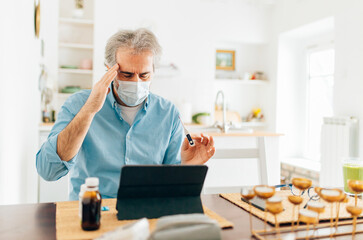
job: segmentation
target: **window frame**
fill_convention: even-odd
[[[330,49],[334,50],[334,55],[335,53],[335,48],[333,40],[332,42],[321,44],[306,47],[306,51],[305,55],[306,57],[305,64],[306,62],[305,71],[306,86],[305,93],[306,98],[305,101],[305,128],[304,145],[302,153],[303,153],[303,158],[318,162],[320,162],[320,154],[319,157],[315,156],[312,156],[310,151],[309,150],[309,141],[310,133],[309,135],[310,129],[311,127],[309,123],[310,115],[311,114],[309,110],[310,102],[310,87],[311,83],[310,64],[310,54]],[[331,76],[330,74],[328,75],[324,75],[314,76],[314,78],[319,77],[327,76]],[[335,68],[334,71],[332,75],[333,79],[334,82],[335,78]],[[335,60],[335,54],[334,56],[334,62]]]

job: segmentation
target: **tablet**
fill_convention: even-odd
[[[143,217],[150,218],[158,218],[167,215],[194,213],[203,213],[203,209],[200,197],[201,192],[208,169],[207,165],[127,165],[122,167],[119,187],[118,191],[116,208],[118,212],[117,216],[119,220],[138,219]]]

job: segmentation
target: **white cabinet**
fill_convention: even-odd
[[[46,181],[39,176],[38,177],[38,185],[39,183],[38,192],[38,202],[42,203],[45,202],[49,202],[66,201],[68,200],[69,182],[69,175],[67,175],[56,181],[51,181],[53,182]],[[39,140],[39,148],[46,141],[50,131],[49,129],[40,129]]]
[[[51,104],[57,114],[65,101],[71,94],[65,92],[70,92],[70,87],[78,87],[82,89],[91,89],[93,81],[93,53],[94,43],[93,39],[94,31],[94,1],[90,0],[84,1],[83,8],[83,16],[74,17],[75,4],[75,0],[58,0],[53,3],[45,2],[44,10],[41,24],[44,30],[42,37],[44,41],[44,64],[47,71],[49,88],[53,89],[53,100]],[[56,181],[52,182],[48,182],[39,177],[38,185],[38,202],[45,202],[63,201],[68,200],[69,177],[68,175]],[[40,146],[45,142],[50,131],[51,126],[44,127],[40,127],[39,142]]]
[[[83,10],[76,9],[76,1],[72,0],[57,0],[55,1],[45,1],[44,10],[41,24],[43,29],[42,36],[44,43],[44,64],[47,76],[47,81],[46,86],[52,90],[53,99],[49,107],[58,113],[65,100],[74,92],[80,89],[92,89],[93,81],[94,27],[94,0],[83,1]],[[83,16],[73,17],[75,10],[83,11]]]
[[[72,0],[60,0],[59,5],[58,34],[57,45],[58,43],[58,57],[57,61],[58,69],[56,77],[55,91],[57,97],[56,110],[58,110],[63,103],[72,93],[70,93],[79,89],[91,89],[93,80],[93,30],[94,26],[93,13],[94,0],[90,0],[84,1],[82,11],[84,15],[77,18],[74,18],[71,13],[75,11],[75,2]]]

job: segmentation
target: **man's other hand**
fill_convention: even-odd
[[[214,154],[215,153],[214,140],[213,138],[203,134],[199,135],[193,135],[192,137],[194,141],[195,145],[196,146],[190,146],[187,138],[184,139],[181,149],[181,160],[182,164],[193,165],[199,165],[203,164],[209,160]]]

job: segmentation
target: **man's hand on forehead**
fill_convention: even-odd
[[[110,68],[110,67],[106,65],[108,69],[108,70],[104,75],[101,80],[100,80],[95,84],[87,101],[85,105],[87,105],[89,112],[96,114],[102,107],[105,101],[105,99],[107,95],[110,91],[109,86],[115,77],[116,77],[119,66],[120,65],[116,64],[115,65]]]

